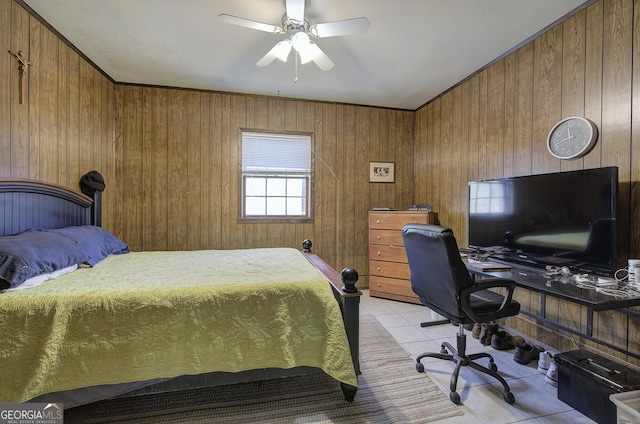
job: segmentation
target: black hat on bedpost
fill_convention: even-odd
[[[92,198],[93,199],[92,212],[92,225],[101,226],[101,201],[102,193],[105,189],[104,177],[97,171],[94,170],[87,173],[80,178],[79,185],[82,193]]]

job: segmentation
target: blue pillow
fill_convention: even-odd
[[[64,237],[76,243],[80,246],[84,253],[83,259],[80,263],[84,263],[93,266],[112,254],[122,254],[131,252],[128,245],[100,226],[75,226],[56,229],[43,230],[43,231],[53,233]]]
[[[15,288],[29,278],[45,273],[49,273],[73,265],[83,262],[86,255],[79,244],[58,234],[40,231],[28,230],[17,235],[0,237],[0,289]]]

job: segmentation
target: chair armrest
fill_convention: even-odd
[[[506,306],[510,304],[512,300],[514,290],[516,285],[514,281],[509,279],[493,278],[481,280],[475,283],[474,286],[463,289],[460,292],[460,305],[463,310],[473,321],[478,323],[491,321],[500,317]],[[486,290],[491,288],[505,288],[507,292],[503,299],[499,309],[490,313],[480,313],[473,310],[471,306],[471,296],[473,293]]]

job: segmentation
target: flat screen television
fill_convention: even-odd
[[[603,275],[612,275],[616,269],[616,204],[618,177],[618,167],[591,169],[469,182],[469,248],[487,252],[496,259],[542,268],[549,266],[566,266],[577,272],[585,272]]]

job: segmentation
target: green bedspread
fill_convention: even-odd
[[[234,372],[268,367],[289,368],[300,366],[318,367],[339,381],[358,386],[339,306],[326,279],[300,252],[294,249],[231,250],[172,252],[139,252],[109,257],[91,269],[81,269],[35,288],[0,294],[0,402],[23,402],[41,394],[96,385],[120,383],[216,371]]]

